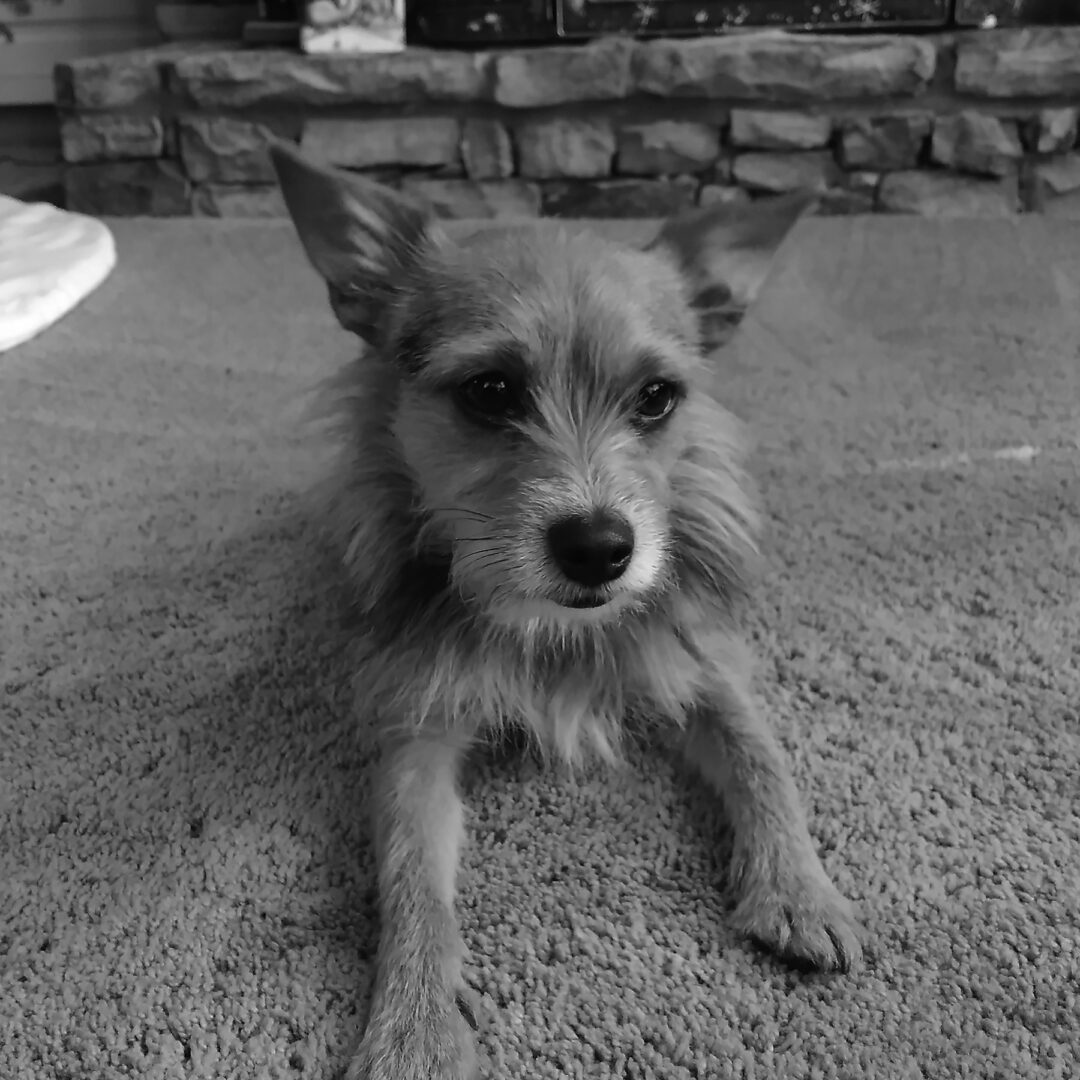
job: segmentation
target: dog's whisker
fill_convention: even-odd
[[[458,562],[459,570],[465,570],[471,575],[491,575],[496,572],[510,569],[512,565],[507,559],[487,557],[478,559],[470,563]]]
[[[426,508],[429,512],[454,514],[459,516],[470,517],[485,521],[492,521],[496,520],[493,516],[470,508],[456,507],[441,507],[438,506]]]
[[[470,550],[460,556],[457,561],[459,565],[463,565],[479,557],[498,554],[503,551],[500,547],[494,546],[492,547]],[[510,558],[507,554],[506,558]]]
[[[497,536],[479,538],[475,541],[458,539],[454,545],[456,551],[461,552],[461,558],[467,558],[477,554],[483,554],[499,552],[504,553],[509,557],[513,548],[507,544],[506,538]],[[471,546],[475,543],[484,545],[482,546]]]

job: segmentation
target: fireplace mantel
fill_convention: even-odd
[[[811,35],[771,31],[696,39],[607,37],[584,45],[485,50],[419,49],[381,56],[306,55],[288,50],[160,47],[60,65],[55,73],[70,207],[96,214],[279,215],[283,210],[264,149],[267,132],[299,142],[305,152],[425,197],[446,215],[659,216],[696,203],[760,198],[801,186],[818,189],[826,210],[984,216],[1032,211],[1080,217],[1080,26],[925,34]]]

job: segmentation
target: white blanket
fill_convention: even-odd
[[[24,342],[60,319],[103,282],[115,266],[116,254],[113,236],[104,224],[94,219],[41,203],[30,204],[0,194],[0,353]]]

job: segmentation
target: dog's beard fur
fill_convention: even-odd
[[[358,701],[382,738],[374,817],[382,929],[371,1016],[348,1080],[462,1080],[475,1074],[473,1041],[460,1009],[463,947],[453,911],[454,873],[464,828],[455,775],[464,753],[477,737],[510,724],[532,733],[539,748],[573,764],[591,751],[615,759],[630,715],[684,727],[686,759],[718,795],[732,824],[733,923],[798,964],[845,969],[859,956],[858,928],[816,855],[784,757],[749,694],[749,659],[737,627],[738,604],[755,557],[755,514],[742,469],[738,426],[719,403],[715,376],[702,354],[698,306],[744,306],[759,288],[772,254],[808,200],[780,200],[763,211],[711,209],[665,226],[649,250],[637,251],[565,231],[552,222],[482,230],[467,241],[452,242],[429,216],[378,185],[320,170],[279,145],[273,153],[287,203],[312,262],[328,282],[332,309],[369,347],[327,389],[343,452],[324,491],[322,515],[336,535],[354,586],[359,618]],[[592,512],[608,514],[602,574],[587,570],[548,529]],[[517,408],[483,424],[462,393],[470,378],[491,370],[519,389]],[[643,389],[659,380],[678,389],[673,410],[661,420],[641,408]]]
[[[479,233],[466,245],[435,245],[405,274],[383,338],[331,383],[324,398],[346,449],[327,487],[327,517],[343,550],[371,636],[359,692],[388,722],[409,727],[525,725],[541,748],[575,764],[590,750],[610,759],[617,755],[626,714],[659,715],[680,723],[701,686],[700,628],[715,632],[729,623],[754,557],[755,516],[740,462],[739,425],[715,400],[682,280],[671,262],[656,254],[625,251],[541,222],[521,237],[495,229]],[[545,547],[545,529],[561,517],[603,508],[622,513],[635,533],[634,554],[621,578],[591,591],[565,580]],[[508,430],[489,431],[464,418],[444,387],[508,353],[527,372],[532,408]],[[633,429],[627,412],[646,368],[678,377],[686,393],[667,422],[644,434]],[[599,606],[573,606],[588,591]]]

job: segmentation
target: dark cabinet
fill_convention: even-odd
[[[953,0],[485,0],[413,0],[409,7],[410,39],[433,44],[498,43],[581,39],[616,33],[650,36],[699,35],[755,27],[827,29],[943,27],[949,20]],[[995,0],[980,0],[985,6]]]
[[[955,19],[957,24],[963,26],[980,26],[990,23],[995,26],[1047,25],[1063,25],[1080,23],[1080,2],[1076,0],[955,0]]]

